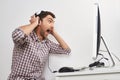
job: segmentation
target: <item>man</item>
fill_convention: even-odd
[[[13,41],[14,43],[14,47],[12,61],[11,72],[9,76],[8,80],[42,80],[41,76],[43,71],[43,69],[50,53],[52,53],[69,54],[71,50],[70,49],[68,45],[65,42],[58,34],[55,30],[54,27],[54,20],[55,16],[52,12],[46,11],[41,11],[41,13],[40,14],[31,16],[30,23],[30,24],[22,26],[14,30],[12,34]],[[55,37],[59,44],[55,43],[54,42],[49,40],[47,37],[50,34]]]

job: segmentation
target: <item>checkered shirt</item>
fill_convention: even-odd
[[[66,50],[59,46],[60,45],[53,42],[48,39],[46,39],[42,41],[39,40],[35,32],[34,31],[32,32],[28,35],[27,35],[19,28],[18,28],[13,31],[12,36],[14,44],[13,54],[12,61],[11,72],[9,76],[8,80],[33,80],[31,79],[41,80],[41,76],[43,71],[43,69],[50,53],[54,54],[58,53],[63,54],[69,54],[70,52],[70,50],[68,49]]]

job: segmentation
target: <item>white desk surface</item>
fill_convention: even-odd
[[[119,73],[120,75],[120,66],[116,66],[118,67],[114,67],[100,68],[95,68],[92,70],[86,69],[81,71],[71,72],[59,73],[55,73],[56,78],[57,77],[60,77],[65,76],[63,77],[68,76],[78,76],[91,75],[104,74],[114,74],[112,73],[117,74]]]

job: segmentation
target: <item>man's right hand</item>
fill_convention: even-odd
[[[36,18],[35,15],[32,15],[30,20],[29,20],[31,24],[35,24],[37,26],[39,23],[39,17],[37,16]]]
[[[41,24],[40,19],[39,21],[39,17],[35,17],[35,15],[31,16],[31,19],[29,20],[30,22],[30,24],[24,25],[20,27],[23,32],[27,35],[29,35],[37,26]]]

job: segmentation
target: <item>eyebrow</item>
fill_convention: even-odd
[[[56,22],[51,18],[48,18],[48,19],[54,21],[52,22]]]

